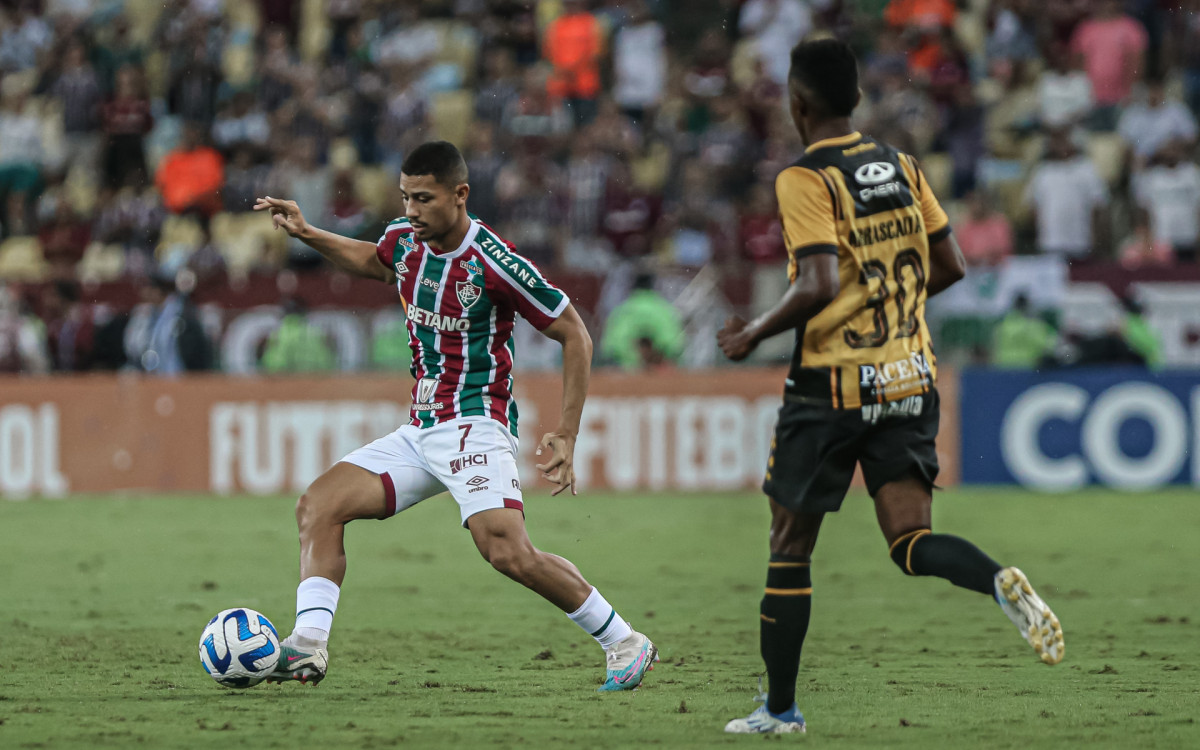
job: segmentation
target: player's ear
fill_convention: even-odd
[[[858,87],[855,100],[852,110],[857,108],[861,102],[863,97],[863,92],[861,88]]]
[[[459,183],[455,189],[455,205],[460,206],[466,203],[470,190],[469,184],[465,183]]]

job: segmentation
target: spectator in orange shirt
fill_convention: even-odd
[[[577,125],[586,125],[594,118],[596,111],[595,101],[601,85],[599,63],[604,50],[603,32],[599,20],[585,8],[584,0],[565,0],[563,13],[546,28],[543,55],[553,68],[546,87],[551,97],[565,101],[572,113]]]
[[[162,195],[163,203],[168,211],[179,214],[194,210],[207,218],[219,211],[221,207],[219,191],[224,179],[223,159],[217,151],[204,143],[204,133],[197,123],[189,123],[184,126],[179,146],[164,157],[157,171],[155,182]]]
[[[884,12],[884,18],[888,25],[900,29],[914,27],[925,29],[950,28],[954,25],[957,11],[953,0],[891,0]]]

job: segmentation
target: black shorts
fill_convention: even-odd
[[[839,510],[852,481],[856,464],[861,464],[868,491],[873,497],[884,484],[911,476],[923,479],[932,487],[939,471],[935,446],[940,414],[940,399],[935,389],[930,393],[910,397],[886,404],[857,409],[838,410],[828,406],[786,400],[780,410],[763,490],[769,497],[795,513],[835,512]]]

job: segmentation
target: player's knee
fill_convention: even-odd
[[[890,545],[889,553],[894,563],[907,575],[916,575],[912,568],[912,556],[913,548],[919,539],[931,533],[929,528],[919,528],[898,536]]]
[[[538,563],[536,550],[507,545],[499,546],[490,550],[487,558],[494,569],[508,577],[524,585],[528,585],[532,579],[532,575]]]
[[[333,523],[338,513],[339,501],[335,494],[322,491],[311,486],[297,500],[295,514],[298,527],[302,533],[311,528],[327,523]]]
[[[295,516],[298,528],[302,531],[311,525],[313,519],[316,502],[312,496],[311,489],[301,494],[297,500],[295,507]]]

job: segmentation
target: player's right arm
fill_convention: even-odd
[[[761,341],[783,332],[795,329],[816,315],[834,299],[840,290],[838,253],[839,241],[832,188],[816,171],[799,167],[788,167],[776,179],[776,190],[785,242],[792,267],[793,283],[777,305],[749,323],[736,316],[728,320],[718,335],[718,345],[731,360],[738,361],[748,356]]]
[[[320,253],[341,269],[353,275],[391,283],[395,281],[395,273],[380,262],[375,244],[346,237],[314,227],[305,220],[296,202],[267,196],[258,199],[253,208],[257,211],[269,210],[275,228],[284,230],[291,236],[300,240]]]

